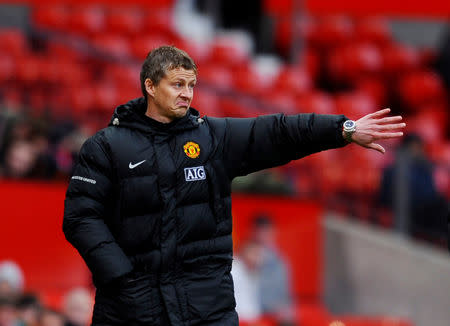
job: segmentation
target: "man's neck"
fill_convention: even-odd
[[[154,103],[149,101],[147,105],[146,115],[154,120],[158,121],[158,122],[166,124],[171,122],[175,119],[159,114],[158,109]]]

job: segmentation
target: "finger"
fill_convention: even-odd
[[[380,110],[373,113],[367,115],[366,117],[370,118],[374,118],[377,117],[382,116],[389,113],[390,112],[390,108],[385,108],[387,109]]]
[[[369,148],[377,151],[383,154],[385,153],[385,151],[384,147],[379,144],[375,143],[371,143],[367,145],[367,148]]]
[[[396,130],[401,129],[407,126],[406,125],[405,123],[397,123],[399,124],[394,124],[380,125],[375,128],[379,131],[381,131]]]
[[[373,134],[376,139],[386,139],[395,138],[403,136],[403,132],[377,132]]]
[[[392,117],[385,117],[377,120],[377,123],[380,124],[384,124],[388,123],[397,122],[401,121],[403,119],[402,116],[394,116]]]

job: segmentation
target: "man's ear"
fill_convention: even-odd
[[[147,78],[144,83],[145,83],[145,86],[146,90],[150,97],[154,97],[155,87],[154,83],[150,80],[152,79]]]

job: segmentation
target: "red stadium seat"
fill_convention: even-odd
[[[173,43],[175,46],[187,52],[190,56],[195,62],[198,68],[208,64],[215,64],[210,59],[211,48],[208,42],[197,42],[193,40],[188,40],[180,38]]]
[[[28,51],[28,45],[27,40],[24,34],[21,30],[15,29],[0,29],[0,52],[4,52],[15,57],[21,56],[25,55]]]
[[[105,75],[106,79],[114,83],[120,88],[128,86],[134,87],[140,89],[140,83],[139,79],[141,67],[140,65],[135,65],[113,64],[108,64],[105,69]]]
[[[49,57],[45,57],[41,59],[40,66],[39,77],[38,77],[41,82],[52,83],[52,84],[56,83],[56,84],[60,82],[61,80],[61,76],[63,73],[61,64],[60,60],[55,60],[55,58]]]
[[[246,49],[241,48],[238,44],[232,40],[225,38],[214,40],[211,51],[210,56],[210,60],[214,62],[217,65],[222,65],[231,69],[240,66],[247,64],[249,60],[249,54]]]
[[[298,64],[305,68],[313,80],[317,80],[321,68],[320,65],[321,65],[320,58],[318,53],[310,49],[307,50],[300,53],[300,57],[298,60]]]
[[[169,44],[169,39],[162,36],[156,35],[151,35],[147,34],[142,36],[137,36],[131,41],[130,45],[130,49],[131,53],[136,59],[143,60],[147,57],[148,53],[155,48],[164,45]]]
[[[332,114],[336,113],[335,112],[335,104],[332,97],[326,93],[319,91],[313,91],[313,92],[305,94],[299,97],[298,97],[296,106],[298,112],[305,113]]]
[[[275,87],[281,90],[292,93],[294,95],[302,95],[311,90],[313,86],[313,82],[311,77],[307,71],[303,68],[294,66],[286,66],[283,71],[278,74],[276,82]]]
[[[450,142],[448,141],[439,141],[428,145],[428,152],[432,161],[437,164],[443,164],[449,166],[450,166]]]
[[[331,79],[336,82],[347,82],[345,83],[355,84],[358,79],[369,76],[373,76],[377,74],[381,71],[382,63],[382,57],[377,47],[367,43],[355,43],[340,47],[339,47],[329,54],[328,59],[328,74]]]
[[[11,80],[12,80],[16,73],[15,71],[16,69],[16,63],[14,59],[9,55],[5,53],[0,52],[0,85]]]
[[[442,79],[435,73],[431,71],[416,71],[418,72],[413,72],[406,75],[400,80],[398,88],[399,94],[402,100],[405,104],[408,110],[417,111],[421,106],[438,103],[444,103],[446,100],[446,91]]]
[[[223,90],[231,90],[233,83],[233,78],[232,71],[223,67],[219,66],[212,65],[210,66],[205,66],[201,67],[201,72],[198,77],[198,81],[208,86],[211,86],[218,89]]]
[[[247,106],[243,105],[241,102],[229,97],[224,97],[226,98],[220,98],[219,101],[221,109],[223,112],[224,116],[229,117],[250,117],[255,116],[249,110]]]
[[[58,65],[60,66],[61,72],[61,82],[66,85],[79,85],[87,83],[90,78],[90,74],[92,73],[92,69],[88,69],[83,65],[75,62],[67,61],[61,61]]]
[[[390,28],[387,20],[377,17],[371,17],[369,18],[363,18],[356,21],[354,31],[354,37],[356,41],[361,42],[367,42],[381,46],[385,46],[390,43],[392,38]]]
[[[338,94],[335,99],[336,111],[337,114],[345,114],[349,118],[354,119],[358,119],[363,116],[370,113],[375,112],[377,108],[375,101],[367,94],[360,92],[353,92],[351,93],[346,93]]]
[[[69,95],[67,99],[69,107],[73,110],[75,117],[79,119],[85,116],[90,109],[94,106],[94,93],[92,85],[80,85],[78,86],[74,86],[69,89],[68,95]]]
[[[17,80],[23,83],[27,84],[34,83],[38,81],[41,73],[41,59],[33,56],[29,56],[21,58],[16,58],[16,76]]]
[[[120,9],[113,9],[109,11],[106,15],[106,28],[109,32],[118,34],[123,35],[137,35],[142,31],[144,22],[143,21],[144,17],[142,13],[135,9],[131,9],[124,8]]]
[[[289,14],[289,18],[285,17],[276,21],[275,30],[275,43],[277,48],[279,52],[283,54],[287,57],[289,57],[292,44],[293,40],[293,32],[292,21]],[[310,39],[313,32],[316,27],[316,21],[308,17],[302,17],[302,19],[295,22],[295,32],[298,33],[297,37],[304,41],[308,42]]]
[[[167,10],[158,10],[154,11],[150,11],[145,13],[142,29],[143,27],[143,31],[171,39],[177,37],[176,33],[173,26],[173,11]]]
[[[273,16],[288,16],[292,14],[293,8],[293,2],[289,0],[264,0],[263,5],[264,11],[268,13]]]
[[[107,54],[112,56],[119,57],[128,58],[131,54],[130,46],[128,41],[126,38],[113,34],[102,34],[100,35],[96,35],[93,39],[92,43],[98,50],[102,51]]]
[[[347,43],[352,40],[354,29],[352,22],[348,17],[342,16],[330,16],[328,17],[322,17],[321,21],[311,33],[310,40],[311,45],[320,49],[328,49],[332,48],[336,46],[341,46]]]
[[[93,104],[92,109],[99,113],[107,113],[112,114],[115,107],[121,104],[118,99],[118,93],[116,85],[110,82],[106,81],[101,81],[93,87]]]
[[[367,93],[374,100],[376,104],[380,107],[385,105],[387,100],[387,91],[388,91],[386,83],[380,78],[376,77],[367,77],[357,80],[355,83],[356,90],[363,93]]]
[[[273,85],[268,85],[267,81],[262,78],[258,74],[255,70],[250,67],[245,67],[242,69],[234,70],[232,75],[234,88],[239,92],[246,93],[256,97],[260,96]],[[203,68],[201,72],[203,73]]]
[[[138,98],[143,96],[140,87],[136,86],[137,84],[137,79],[138,81],[137,77],[133,83],[127,85],[125,84],[118,84],[119,86],[117,90],[117,94],[116,99],[117,104],[114,106],[109,109],[111,110],[106,110],[108,115],[108,111],[112,116],[112,113],[116,106],[123,104],[127,102],[132,99]]]
[[[294,94],[293,94],[282,89],[278,89],[276,90],[272,90],[269,92],[267,92],[263,95],[262,100],[269,108],[267,113],[278,113],[293,114],[297,113],[296,103]]]
[[[383,59],[383,71],[388,77],[393,76],[397,76],[406,72],[408,72],[418,68],[419,67],[420,59],[418,52],[414,48],[403,45],[397,44],[393,44],[390,46],[384,47],[381,52]]]
[[[224,116],[223,112],[220,106],[219,100],[216,94],[212,91],[208,91],[196,88],[194,92],[194,100],[193,98],[192,106],[200,112],[201,116],[206,115],[215,117],[219,117]]]
[[[48,40],[46,45],[47,45],[46,51],[49,56],[60,57],[58,58],[63,58],[70,61],[76,61],[88,54],[86,52],[82,52],[78,50],[73,46],[69,44],[62,43],[50,40]]]
[[[426,143],[426,144],[430,144],[441,141],[444,139],[448,126],[449,113],[445,106],[425,106],[420,109],[413,117],[408,118],[408,123],[407,128],[408,132],[413,132],[419,134]]]
[[[48,97],[44,90],[39,88],[33,88],[35,89],[30,89],[27,95],[28,95],[29,99],[29,103],[32,109],[30,112],[31,116],[38,117],[43,115],[48,107]]]
[[[33,7],[32,17],[33,23],[37,25],[38,27],[60,31],[68,31],[69,23],[70,11],[68,7],[61,5],[41,5]]]
[[[72,10],[68,19],[69,20],[68,24],[69,28],[72,32],[76,34],[89,36],[100,33],[105,31],[105,15],[104,10],[100,7],[95,6],[83,7],[80,6]]]

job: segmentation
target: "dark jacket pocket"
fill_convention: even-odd
[[[157,287],[152,286],[152,277],[149,275],[133,275],[125,277],[119,284],[109,288],[102,288],[97,290],[96,299],[94,310],[93,323],[108,323],[116,325],[128,325],[138,323],[144,323],[148,324],[153,323],[156,318],[161,314],[162,309]]]

